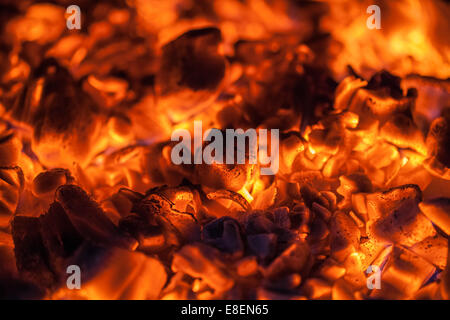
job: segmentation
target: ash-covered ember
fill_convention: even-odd
[[[387,35],[364,47],[359,38],[352,47],[340,32],[358,27],[353,23],[330,34],[321,28],[340,17],[348,1],[336,5],[307,1],[221,1],[79,1],[84,15],[81,31],[65,29],[65,0],[23,5],[10,0],[0,5],[0,284],[0,298],[97,299],[450,299],[449,241],[450,221],[450,86],[449,62],[441,59],[444,45],[436,34],[429,43],[421,38],[430,32],[422,23],[411,37],[417,40],[412,48],[396,36],[406,30],[390,17],[386,22]],[[260,164],[173,164],[170,153],[176,144],[169,138],[174,129],[190,128],[194,120],[201,120],[204,128],[280,129],[279,170],[275,176],[260,176]],[[68,266],[79,266],[82,272],[80,290],[67,288]],[[436,0],[431,14],[442,27],[438,11],[450,10],[444,2]],[[373,268],[380,270],[381,288],[367,286]],[[390,44],[376,60],[369,54],[384,42]],[[406,54],[414,65],[395,62]],[[353,64],[343,74],[343,60]],[[342,56],[335,52],[340,40]],[[432,64],[420,59],[428,54]]]

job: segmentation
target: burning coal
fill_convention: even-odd
[[[171,137],[171,141],[181,141],[174,146],[171,151],[171,159],[174,164],[201,164],[205,163],[209,165],[220,164],[232,165],[236,164],[245,164],[247,159],[248,164],[253,165],[258,164],[258,158],[260,164],[270,165],[268,168],[260,167],[260,175],[273,175],[277,173],[279,168],[279,129],[272,129],[269,136],[266,129],[258,129],[258,133],[253,129],[248,129],[245,131],[242,129],[226,129],[224,134],[218,129],[209,129],[203,135],[202,124],[200,121],[194,121],[194,137],[193,141],[194,149],[193,153],[191,148],[192,142],[192,138],[189,131],[185,129],[178,129],[173,132]],[[210,142],[203,149],[202,142]],[[270,146],[270,153],[267,147]]]
[[[20,2],[5,0],[0,6],[0,298],[31,299],[450,299],[449,247],[450,215],[450,63],[447,20],[450,5],[444,0],[361,1],[227,0],[149,0]],[[367,29],[367,6],[380,7],[381,29]],[[80,28],[69,28],[66,7],[77,4],[81,11]],[[227,130],[244,133],[244,147],[226,143]],[[198,137],[193,125],[199,120],[204,128]],[[186,141],[172,141],[173,134],[181,132]],[[182,161],[174,161],[173,155],[182,152]]]

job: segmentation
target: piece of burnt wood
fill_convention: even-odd
[[[222,217],[212,221],[204,226],[202,232],[202,240],[206,243],[215,247],[222,251],[230,254],[236,257],[242,256],[244,248],[241,233],[242,233],[241,228],[238,222],[234,219],[230,217]]]
[[[63,208],[58,202],[54,202],[50,206],[46,214],[39,217],[41,228],[41,235],[43,242],[49,253],[49,260],[53,270],[64,272],[66,271],[61,269],[64,260],[72,255],[78,247],[82,244],[84,240],[78,231],[74,227]]]
[[[218,48],[222,40],[220,29],[212,27],[187,31],[176,39],[163,46],[160,66],[155,78],[155,86],[158,109],[164,112],[170,111],[167,115],[175,122],[181,121],[199,112],[212,103],[219,94],[226,72],[226,60]]]
[[[0,167],[0,228],[7,228],[12,216],[16,211],[19,201],[20,196],[22,192],[24,183],[24,178],[22,170],[18,167]]]
[[[40,230],[42,229],[38,218],[19,216],[15,216],[12,222],[12,233],[15,247],[14,249],[16,260],[17,269],[24,278],[45,288],[50,288],[55,286],[57,279],[56,273],[52,270],[49,261],[49,254],[44,244]]]
[[[276,226],[280,228],[290,229],[291,225],[290,215],[289,208],[287,207],[280,207],[276,209],[275,209],[273,213],[274,215],[274,221]]]
[[[272,233],[261,234],[249,235],[247,238],[247,243],[250,253],[257,256],[261,262],[267,261],[274,256],[276,248],[277,242],[277,235]]]
[[[15,133],[6,130],[0,134],[0,167],[4,167],[17,165],[20,155],[22,147],[22,143]]]
[[[60,203],[75,228],[82,236],[91,241],[100,244],[117,246],[130,249],[136,247],[137,242],[131,237],[125,235],[108,219],[106,215],[97,203],[81,188],[75,185],[63,185],[58,188],[56,192],[56,201]]]
[[[183,272],[194,278],[198,278],[203,279],[203,281],[217,292],[225,292],[233,287],[235,283],[234,279],[230,275],[228,270],[223,260],[223,257],[217,249],[201,243],[197,243],[184,246],[179,251],[174,254],[172,265],[172,270],[175,272]]]
[[[149,254],[152,253],[158,253],[167,248],[169,243],[166,240],[166,238],[161,226],[157,225],[150,225],[144,218],[137,215],[132,214],[123,218],[119,221],[119,229],[129,234],[135,238],[139,243],[137,250],[142,251]]]
[[[273,261],[267,268],[264,273],[267,278],[278,278],[288,274],[297,273],[301,274],[303,278],[306,272],[307,273],[312,261],[311,251],[309,245],[304,241],[297,241],[284,251],[276,258]]]
[[[14,250],[14,243],[11,235],[5,232],[0,231],[0,300],[19,299],[38,299],[43,298],[45,292],[36,285],[29,281],[20,278],[16,265]]]
[[[33,72],[27,84],[27,88],[17,100],[11,111],[14,119],[28,124],[33,127],[33,150],[38,154],[41,162],[53,167],[57,166],[70,167],[74,158],[79,163],[86,163],[95,150],[98,142],[100,111],[91,98],[82,90],[80,85],[72,78],[71,74],[54,59],[45,59]]]
[[[72,183],[74,180],[71,175],[69,170],[60,168],[54,168],[40,173],[33,179],[33,183],[32,190],[34,195],[38,197],[45,196],[49,196],[53,197],[56,189],[60,186],[68,183]]]
[[[444,116],[435,119],[431,124],[426,140],[427,147],[429,156],[434,157],[446,168],[450,168],[450,152],[449,148],[450,142],[450,115],[447,111]]]
[[[95,300],[113,300],[117,299],[128,300],[135,300],[158,299],[161,289],[165,285],[167,278],[166,268],[160,261],[152,257],[147,256],[139,252],[134,252],[116,247],[105,247],[86,242],[81,246],[71,258],[67,260],[67,265],[76,265],[80,267],[81,275],[82,295],[78,296],[80,290],[72,290],[76,292],[66,292],[67,295],[75,294],[75,299],[84,298]]]
[[[221,33],[219,29],[215,28],[207,28],[203,29],[193,30],[187,32],[166,45],[162,49],[162,59],[160,71],[157,76],[157,82],[163,95],[182,89],[186,87],[195,91],[200,90],[211,90],[217,87],[224,76],[225,72],[225,61],[222,55],[219,54],[217,49],[221,39]]]
[[[320,194],[316,189],[307,185],[303,185],[305,186],[301,186],[300,191],[302,197],[306,205],[311,209],[313,204],[313,203],[317,203],[322,206],[326,208],[330,207],[329,206],[329,202],[323,197]]]
[[[434,236],[436,232],[432,224],[420,211],[418,205],[422,198],[422,194],[420,188],[416,185],[403,185],[386,190],[386,191],[369,194],[366,199],[369,220],[367,224],[367,229],[368,235],[381,241],[397,243],[408,246],[412,245],[423,240],[428,237]]]
[[[71,256],[81,244],[84,240],[71,223],[64,210],[59,203],[54,202],[50,207],[46,213],[38,218],[21,216],[14,217],[12,224],[12,231],[14,243],[17,268],[25,280],[29,280],[44,288],[54,288],[60,281],[66,270],[65,260]]]
[[[250,213],[243,218],[243,224],[245,227],[246,233],[249,235],[253,234],[270,233],[275,231],[276,227],[270,218],[272,217],[270,213],[255,211]]]
[[[427,199],[419,204],[419,207],[422,213],[429,219],[438,227],[448,235],[450,235],[450,198],[441,197],[439,198]]]
[[[339,211],[334,213],[331,222],[330,231],[331,229],[331,246],[332,256],[337,260],[343,262],[348,255],[354,252],[359,249],[360,236],[361,236],[359,229],[351,217],[347,214]]]
[[[135,213],[144,218],[147,224],[161,227],[168,243],[170,245],[178,246],[180,243],[198,241],[201,237],[201,229],[194,214],[177,210],[174,203],[163,194],[158,188],[147,191],[147,196],[139,202],[135,204],[132,210]]]

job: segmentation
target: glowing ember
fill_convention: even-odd
[[[6,298],[83,299],[449,299],[450,161],[450,45],[448,41],[450,4],[441,0],[378,1],[382,14],[382,30],[367,29],[367,1],[168,0],[82,1],[82,30],[67,30],[64,0],[50,4],[19,4],[12,0],[1,4],[0,91],[0,287]],[[177,130],[195,135],[194,121],[201,121],[204,129],[254,129],[266,156],[250,163],[251,150],[235,148],[245,156],[245,163],[174,163],[172,153],[177,146],[170,135]],[[260,174],[276,151],[280,162],[275,175]],[[212,141],[200,140],[200,145],[189,144],[188,160],[194,159],[196,149],[211,147]],[[262,129],[279,129],[279,144],[273,136],[262,140]],[[83,282],[77,283],[76,270],[83,272]]]

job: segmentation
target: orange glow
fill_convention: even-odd
[[[82,31],[67,29],[62,5],[23,3],[5,20],[0,57],[3,62],[0,72],[0,264],[1,280],[13,277],[12,282],[40,290],[42,299],[356,299],[449,299],[450,290],[443,280],[449,277],[448,238],[450,230],[450,58],[450,6],[439,0],[381,0],[382,30],[371,30],[366,25],[368,1],[222,0],[128,0],[119,8],[113,3],[89,3],[90,14]],[[180,164],[172,159],[179,142],[170,138],[177,129],[194,135],[194,121],[202,121],[202,134],[209,129],[277,129],[280,137],[258,147],[259,164],[250,162],[246,147],[244,163],[194,163],[195,152],[179,150],[189,160]],[[87,269],[80,291],[68,290],[62,281],[67,263],[78,263]],[[266,176],[259,171],[270,156],[262,153],[273,146],[279,157],[279,172]],[[367,288],[368,267],[379,267],[384,288],[377,291]],[[197,147],[226,144],[215,136],[213,141],[201,141]]]

